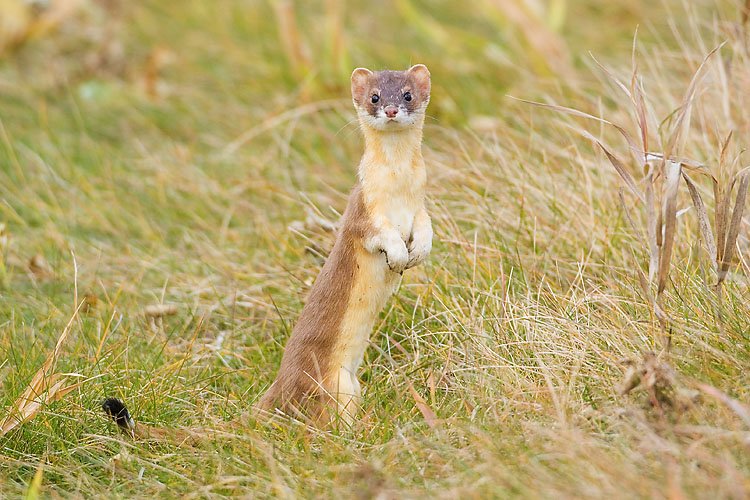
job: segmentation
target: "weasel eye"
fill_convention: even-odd
[[[371,98],[371,102],[374,104],[378,102],[379,100],[379,96],[377,94],[373,94]]]
[[[407,101],[407,102],[412,100],[412,96],[410,92],[405,92],[403,96],[405,101]]]

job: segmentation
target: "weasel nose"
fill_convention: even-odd
[[[396,106],[392,105],[389,105],[384,108],[385,115],[389,118],[393,118],[397,115],[399,110]]]

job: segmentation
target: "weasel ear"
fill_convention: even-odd
[[[355,102],[358,103],[362,102],[364,95],[368,90],[370,78],[374,75],[371,71],[361,67],[354,70],[351,76],[351,87],[352,97]]]
[[[425,98],[429,97],[431,86],[430,73],[427,67],[422,64],[416,64],[407,70],[408,75],[410,76],[421,95]]]

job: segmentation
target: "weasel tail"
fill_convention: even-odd
[[[415,65],[405,71],[370,71],[360,67],[351,74],[352,96],[365,142],[365,150],[358,171],[358,181],[351,192],[333,248],[310,292],[306,303],[286,347],[277,377],[257,405],[258,409],[270,412],[278,410],[290,415],[303,415],[318,424],[325,424],[337,416],[351,424],[357,411],[361,390],[357,376],[371,332],[380,312],[396,288],[402,272],[423,262],[431,250],[433,231],[425,206],[426,172],[421,150],[423,124],[430,93],[430,73],[424,65]]]

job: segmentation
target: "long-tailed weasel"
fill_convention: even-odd
[[[277,408],[288,413],[297,408],[319,422],[329,416],[330,406],[345,420],[351,422],[360,396],[360,386],[356,373],[361,363],[376,318],[395,288],[401,273],[425,260],[431,249],[433,231],[424,204],[426,173],[421,151],[422,129],[430,94],[430,73],[424,65],[416,65],[405,71],[382,71],[374,73],[364,68],[355,69],[351,78],[352,97],[365,141],[365,151],[359,166],[358,181],[351,193],[334,246],[309,295],[308,301],[288,342],[276,380],[258,403],[258,409],[269,411]],[[163,429],[135,423],[123,403],[109,397],[101,406],[124,432],[132,437],[185,443],[209,431],[185,429]]]
[[[350,194],[334,246],[310,292],[306,303],[286,347],[277,377],[258,404],[258,408],[269,411],[279,409],[286,413],[300,410],[314,420],[330,418],[332,410],[350,423],[356,411],[361,391],[357,375],[374,323],[389,297],[393,294],[403,271],[423,262],[431,250],[433,233],[430,218],[425,208],[426,171],[421,151],[423,122],[430,95],[430,74],[426,66],[418,64],[405,71],[372,71],[362,68],[355,69],[351,77],[352,98],[365,141],[365,150],[359,165],[358,180]]]

